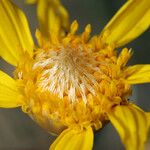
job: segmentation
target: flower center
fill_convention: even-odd
[[[30,58],[27,54],[20,63],[16,71],[20,91],[24,96],[25,104],[23,108],[23,111],[28,113],[33,119],[50,132],[58,133],[68,126],[77,126],[84,127],[90,124],[92,126],[97,130],[102,127],[103,123],[108,120],[106,113],[115,105],[127,102],[127,98],[130,94],[131,90],[129,85],[124,81],[123,70],[124,72],[124,67],[122,67],[127,61],[126,59],[130,53],[127,49],[123,50],[118,58],[113,46],[104,47],[99,50],[94,49],[94,45],[89,44],[75,43],[63,44],[51,45],[47,47],[37,49],[34,53],[34,57]]]
[[[66,96],[68,96],[69,101],[73,102],[77,101],[81,98],[86,104],[87,100],[87,94],[89,93],[93,95],[97,94],[96,93],[96,89],[98,88],[98,82],[95,78],[93,74],[96,72],[101,72],[100,68],[99,67],[100,62],[96,60],[96,54],[91,51],[93,50],[82,47],[84,46],[70,47],[66,47],[60,46],[62,47],[57,47],[57,49],[49,49],[48,51],[42,50],[41,51],[41,52],[37,54],[35,59],[35,63],[33,66],[33,70],[37,69],[41,69],[40,77],[39,77],[37,82],[39,87],[40,87],[45,91],[49,91],[57,96],[62,99]]]

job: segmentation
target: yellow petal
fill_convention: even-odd
[[[33,45],[33,41],[31,36],[26,18],[22,11],[18,8],[9,0],[0,0],[0,42],[0,56],[4,58],[7,62],[11,63],[11,64],[16,66],[19,61],[21,60],[20,55],[22,55],[24,51],[26,51],[31,55],[32,55]]]
[[[81,131],[77,131],[74,129],[68,129],[64,130],[54,142],[51,146],[50,149],[51,150],[92,150],[93,144],[93,131],[91,127],[86,128],[85,130]]]
[[[49,33],[51,36],[53,40],[53,36],[57,36],[63,34],[64,34],[65,30],[67,30],[69,26],[69,16],[67,10],[64,8],[59,0],[42,0],[38,0],[37,5],[37,13],[39,21],[41,31],[45,34],[43,35],[49,36]]]
[[[115,43],[117,47],[124,45],[128,43],[137,37],[145,31],[150,25],[150,1],[148,0],[130,0],[126,2],[122,7],[110,21],[105,27],[103,32],[107,30],[108,31],[110,32],[107,39],[107,43]]]
[[[147,136],[149,129],[149,122],[150,116],[146,115],[148,114],[146,113],[136,106],[132,104],[129,104],[125,106],[117,106],[110,112],[109,113],[109,118],[113,125],[115,127],[119,134],[123,143],[126,148],[126,150],[144,150],[144,145],[147,138]]]
[[[148,64],[146,65],[135,65],[127,68],[124,73],[125,73],[126,77],[126,81],[131,84],[135,84],[146,83],[150,82],[150,65]]]
[[[39,0],[27,0],[25,1],[29,4],[33,4],[37,2]]]
[[[7,108],[12,108],[17,107],[22,105],[22,101],[21,101],[19,93],[17,89],[16,82],[10,77],[6,74],[4,72],[0,71],[0,107]]]

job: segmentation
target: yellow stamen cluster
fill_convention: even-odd
[[[89,35],[91,31],[90,24],[86,27],[84,32],[80,35],[74,35],[78,27],[76,21],[71,25],[71,30],[66,37],[61,37],[48,40],[43,40],[38,31],[38,39],[41,47],[35,50],[33,59],[27,55],[19,65],[16,71],[16,77],[18,80],[18,87],[21,92],[25,96],[23,110],[28,113],[31,117],[50,132],[59,133],[65,128],[69,126],[86,127],[84,126],[90,125],[97,130],[101,128],[102,126],[108,119],[106,113],[114,106],[123,103],[127,103],[127,98],[130,94],[131,90],[129,85],[125,81],[125,77],[124,72],[126,64],[131,55],[131,52],[124,48],[118,57],[113,45],[109,45],[105,44],[105,40],[107,37],[107,33],[100,36],[95,36],[89,40]]]

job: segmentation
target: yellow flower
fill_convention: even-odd
[[[38,2],[38,14],[40,22],[40,30],[35,31],[39,46],[35,46],[32,39],[26,18],[22,11],[18,8],[9,0],[0,0],[0,19],[0,35],[0,56],[8,62],[16,67],[13,79],[0,70],[0,107],[7,108],[13,108],[21,106],[22,110],[26,113],[42,127],[51,133],[59,135],[55,142],[51,145],[50,150],[91,150],[93,146],[93,132],[100,129],[110,121],[114,126],[118,132],[124,145],[127,150],[143,150],[150,124],[150,114],[145,112],[135,105],[130,103],[127,98],[131,95],[131,85],[150,82],[150,64],[143,65],[125,66],[132,55],[132,51],[124,47],[118,56],[116,49],[133,40],[148,28],[150,24],[150,1],[146,0],[129,0],[123,6],[105,27],[101,34],[90,38],[91,26],[87,25],[83,34],[76,34],[78,27],[77,20],[71,24],[69,32],[65,34],[64,29],[68,29],[68,15],[66,10],[61,4],[59,0],[54,1],[28,0],[33,3]]]

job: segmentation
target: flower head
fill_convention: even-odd
[[[16,67],[13,79],[1,71],[0,74],[0,107],[11,108],[21,106],[23,111],[26,113],[41,126],[51,133],[59,135],[59,136],[50,148],[51,150],[62,149],[70,149],[91,150],[93,145],[93,131],[101,129],[106,123],[110,121],[118,131],[123,143],[128,150],[143,150],[150,124],[150,116],[138,107],[130,103],[128,98],[131,94],[131,85],[133,84],[150,82],[150,64],[145,65],[125,66],[132,55],[132,51],[124,47],[118,56],[116,48],[129,42],[135,38],[148,28],[150,23],[148,23],[150,3],[145,0],[128,1],[118,12],[106,26],[100,35],[90,37],[91,28],[88,24],[82,34],[76,34],[78,27],[77,21],[72,22],[68,31],[69,20],[67,12],[60,2],[51,0],[46,1],[38,0],[27,0],[30,2],[38,4],[38,13],[40,24],[40,30],[36,30],[36,37],[38,42],[38,46],[34,46],[25,16],[13,3],[7,0],[0,0],[0,17],[4,17],[4,21],[0,25],[0,55],[7,61]],[[5,35],[6,28],[2,24],[8,24],[8,31]],[[61,20],[65,20],[62,25]],[[67,33],[63,30],[68,30]]]

